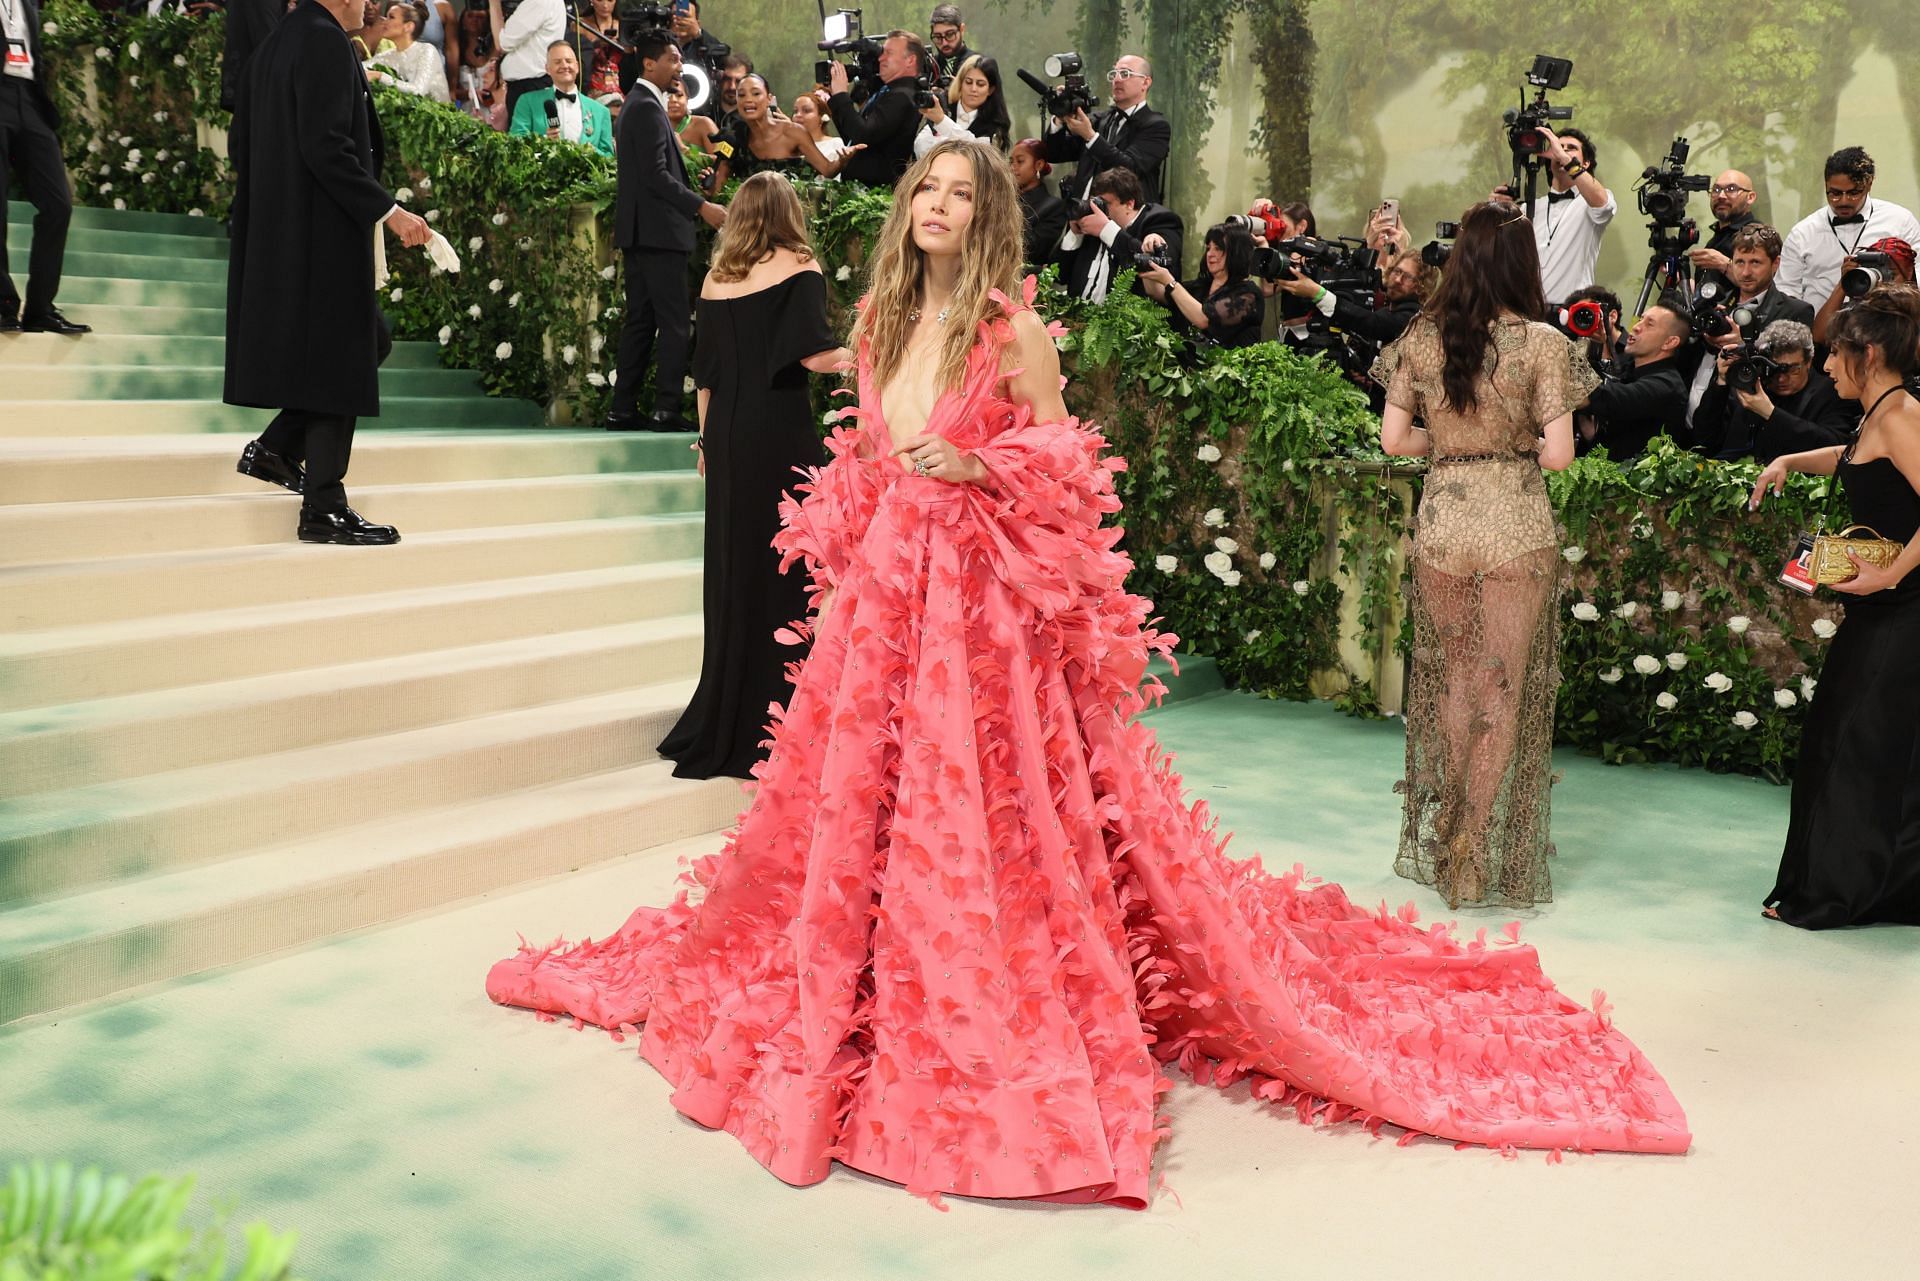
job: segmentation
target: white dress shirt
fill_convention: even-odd
[[[976,136],[969,129],[978,112],[960,107],[945,115],[938,125],[925,121],[914,139],[914,153],[917,158],[923,156],[940,142],[949,140],[968,141],[992,146],[992,138]]]
[[[1604,205],[1594,207],[1575,189],[1570,189],[1566,199],[1552,200],[1546,192],[1537,197],[1529,212],[1541,264],[1542,286],[1547,302],[1561,304],[1573,294],[1592,285],[1604,231],[1617,212],[1617,202],[1608,188]]]
[[[569,101],[558,97],[557,85],[555,103],[557,113],[556,122],[562,139],[578,143],[581,139],[583,131],[583,111],[579,101],[579,89],[576,85],[573,101]]]
[[[545,76],[548,49],[551,44],[564,38],[566,21],[563,0],[523,0],[514,13],[502,25],[499,43],[503,54],[500,75],[503,81],[529,80]]]
[[[1109,290],[1113,274],[1113,247],[1123,227],[1110,218],[1097,237],[1106,250],[1097,256],[1091,266],[1081,295],[1083,299],[1097,303],[1104,299]],[[1079,232],[1070,229],[1062,237],[1058,247],[1061,252],[1076,250],[1083,242],[1084,238]]]
[[[1830,210],[1821,209],[1796,224],[1786,236],[1775,286],[1786,294],[1820,309],[1838,285],[1844,259],[1886,237],[1898,238],[1920,251],[1920,223],[1910,211],[1894,203],[1869,197],[1862,209],[1865,222],[1835,227]]]

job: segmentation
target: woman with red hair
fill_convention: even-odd
[[[1017,185],[1026,223],[1025,244],[1025,260],[1030,270],[1038,272],[1051,262],[1067,221],[1065,204],[1047,186],[1045,178],[1052,168],[1045,156],[1044,146],[1038,138],[1025,138],[1014,144],[1009,155],[1010,166]]]

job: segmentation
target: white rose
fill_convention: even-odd
[[[450,326],[442,326],[439,330],[437,335],[439,343],[443,347],[449,344],[453,335],[453,331]]]
[[[1207,554],[1203,560],[1203,564],[1208,570],[1216,575],[1222,575],[1232,569],[1232,560],[1230,555],[1222,551],[1217,550]]]
[[[131,147],[133,140],[130,135],[122,135],[116,139],[117,145],[124,148]]]
[[[134,41],[127,46],[127,53],[130,60],[137,61],[140,57],[141,48],[138,42]]]
[[[156,123],[164,123],[167,118],[167,113],[163,110],[157,110],[152,115],[152,120]]]
[[[57,36],[59,29],[57,23],[51,20],[43,22],[43,34],[50,36]]]
[[[125,210],[126,204],[123,198],[117,197],[113,200],[112,207],[116,210]]]
[[[137,148],[131,148],[127,154],[127,160],[129,164],[137,166],[143,157],[143,153],[141,149]]]
[[[690,395],[696,393],[697,389],[697,385],[694,379],[690,376],[683,377],[683,392]]]
[[[481,250],[484,244],[484,239],[477,235],[470,238],[468,242],[468,248],[470,252],[477,252]]]
[[[489,281],[487,288],[490,292],[498,294],[503,287],[503,281],[499,278],[494,278]]]
[[[1155,560],[1155,567],[1160,573],[1171,574],[1178,570],[1178,561],[1176,557],[1170,554],[1159,554]]]
[[[483,314],[481,306],[477,303],[469,306],[467,310],[469,316],[473,319],[479,320]]]
[[[503,341],[496,346],[494,353],[496,359],[504,361],[512,357],[513,351],[512,343]]]
[[[424,176],[419,179],[419,189],[424,192],[431,190],[432,184],[430,177]]]
[[[1743,710],[1733,715],[1732,720],[1735,725],[1744,730],[1750,730],[1758,724],[1758,719],[1751,711]]]
[[[390,300],[397,303],[403,300],[403,289],[400,287],[395,287],[390,292]]]
[[[1689,661],[1686,654],[1682,652],[1672,652],[1665,657],[1669,669],[1676,672],[1684,669]]]
[[[112,192],[113,188],[111,182],[107,183],[101,183],[98,188],[99,194],[108,194]]]
[[[1671,710],[1678,705],[1678,698],[1670,692],[1662,691],[1655,697],[1655,703],[1661,710]]]
[[[166,162],[170,157],[170,152],[162,148],[155,153],[155,158],[156,162]]]
[[[1224,510],[1216,507],[1207,510],[1203,516],[1203,523],[1209,527],[1224,527],[1227,523],[1226,516]]]
[[[1703,686],[1716,693],[1726,693],[1734,686],[1732,680],[1723,673],[1716,671],[1707,676],[1703,682]]]
[[[850,265],[843,264],[837,270],[835,274],[836,281],[843,283],[851,279],[853,273]]]
[[[578,353],[577,348],[570,344],[563,347],[561,353],[561,357],[564,363],[568,365],[574,364],[577,358]]]
[[[186,167],[186,161],[178,161],[173,166],[173,172],[178,173],[183,172]]]
[[[822,420],[822,424],[830,428],[835,426],[838,421],[839,421],[837,411],[829,410],[823,414]]]
[[[1274,569],[1277,563],[1276,554],[1269,552],[1259,554],[1258,562],[1261,569],[1267,571]]]
[[[1586,601],[1575,602],[1571,607],[1572,617],[1579,621],[1588,622],[1597,620],[1601,615],[1596,605]]]
[[[1291,473],[1294,469],[1294,462],[1290,459],[1282,461],[1281,467],[1282,473]]]
[[[606,375],[607,382],[609,386],[617,385],[617,376],[618,378],[617,368],[608,371]]]
[[[510,308],[518,308],[522,299],[522,295],[518,290],[510,295],[507,301]]]
[[[1622,679],[1624,674],[1621,668],[1614,666],[1598,674],[1598,680],[1611,685],[1617,683]]]
[[[493,225],[498,226],[505,226],[508,221],[508,215],[504,212],[498,212],[493,215],[491,220]]]
[[[1264,633],[1259,629],[1252,629],[1245,633],[1244,638],[1244,642],[1248,644],[1254,643]]]
[[[604,337],[598,331],[589,331],[589,346],[590,354],[597,357],[604,345]]]
[[[1570,563],[1576,564],[1583,560],[1586,554],[1583,548],[1576,546],[1571,546],[1563,549],[1562,556]]]
[[[1662,610],[1670,612],[1679,608],[1682,602],[1682,596],[1680,592],[1673,590],[1667,590],[1662,592],[1660,603]]]
[[[204,217],[204,211],[196,207],[188,209],[187,216],[192,217]]]
[[[1237,570],[1229,570],[1219,576],[1221,582],[1228,587],[1237,587],[1241,581],[1241,572]]]
[[[1829,639],[1837,633],[1837,625],[1829,619],[1822,618],[1814,620],[1811,626],[1815,636],[1821,639]]]
[[[1196,451],[1196,456],[1200,461],[1211,463],[1219,461],[1222,456],[1218,447],[1211,443],[1204,443]]]
[[[604,375],[597,371],[592,371],[587,376],[588,383],[596,388],[605,386],[607,381]]]
[[[95,54],[96,59],[104,61],[111,58],[110,50],[105,47],[96,47]]]
[[[1773,698],[1776,706],[1782,709],[1792,708],[1799,702],[1797,695],[1790,689],[1782,688],[1774,691]]]
[[[610,264],[601,270],[600,275],[602,279],[611,281],[615,278],[616,272],[616,267]]]
[[[1803,676],[1800,681],[1800,693],[1802,700],[1812,701],[1818,683],[1816,679],[1809,676]]]
[[[131,88],[138,89],[141,87],[141,77],[134,75],[129,77],[128,83]]]
[[[172,64],[177,68],[184,68],[188,65],[187,60],[183,54],[175,54],[172,60]]]
[[[1662,670],[1663,665],[1660,660],[1650,655],[1643,654],[1635,657],[1632,664],[1635,671],[1644,676],[1651,676]]]
[[[1292,585],[1292,589],[1297,596],[1304,596],[1308,595],[1311,589],[1311,583],[1307,580],[1296,580]]]
[[[430,223],[437,223],[440,216],[440,210],[436,209],[432,209],[427,211],[424,216],[425,220]]]
[[[88,141],[86,149],[89,154],[98,154],[102,149],[103,145],[98,137],[94,137]]]
[[[393,192],[396,202],[404,204],[413,198],[413,193],[410,188],[403,186]]]
[[[1615,616],[1624,620],[1630,620],[1637,614],[1639,607],[1637,602],[1629,601],[1620,605],[1612,611]]]
[[[1744,615],[1735,615],[1728,619],[1727,624],[1729,630],[1736,635],[1741,635],[1747,632],[1750,625],[1750,619]]]
[[[516,244],[518,249],[523,252],[530,252],[534,247],[534,243],[531,237],[523,237],[517,240]]]
[[[1239,544],[1233,538],[1224,536],[1216,539],[1214,544],[1217,550],[1231,555],[1239,552]]]

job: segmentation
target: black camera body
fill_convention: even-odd
[[[1108,212],[1104,196],[1094,196],[1090,198],[1073,202],[1067,205],[1067,218],[1069,222],[1076,222],[1086,217],[1097,208],[1103,215]]]
[[[1537,55],[1525,78],[1537,92],[1530,103],[1522,89],[1522,105],[1502,112],[1510,147],[1517,160],[1539,155],[1546,143],[1544,128],[1551,120],[1572,120],[1573,108],[1564,106],[1556,107],[1549,104],[1548,93],[1564,89],[1569,82],[1573,64],[1571,60],[1545,55]]]
[[[1695,332],[1705,337],[1719,338],[1738,330],[1744,334],[1753,324],[1756,314],[1750,306],[1737,305],[1737,292],[1723,281],[1710,276],[1700,282],[1689,307],[1690,319]]]
[[[1684,173],[1690,146],[1688,139],[1677,135],[1662,162],[1644,169],[1638,188],[1638,209],[1657,226],[1679,228],[1687,223],[1686,207],[1690,191],[1707,191],[1712,180],[1708,175]]]
[[[1449,261],[1453,242],[1459,235],[1459,226],[1458,222],[1440,221],[1436,223],[1435,238],[1420,250],[1422,261],[1428,266],[1438,269],[1445,268]]]
[[[916,110],[924,111],[933,107],[937,99],[937,90],[941,87],[941,83],[937,78],[922,74],[915,79],[913,94],[913,100]]]
[[[1365,292],[1370,304],[1372,292],[1381,286],[1377,252],[1356,239],[1325,240],[1301,236],[1276,242],[1256,262],[1256,272],[1265,280],[1293,280],[1297,274],[1290,261],[1294,255],[1308,262],[1312,279],[1332,292]]]
[[[1081,110],[1091,114],[1096,105],[1096,100],[1085,78],[1083,60],[1078,53],[1070,51],[1049,56],[1043,65],[1049,75],[1059,77],[1062,83],[1058,86],[1051,86],[1024,68],[1016,69],[1017,76],[1040,97],[1043,112],[1048,116],[1066,118]]]
[[[862,92],[854,96],[861,97],[878,89],[882,83],[879,70],[879,60],[884,50],[884,40],[864,35],[862,11],[841,9],[829,22],[829,26],[815,46],[820,51],[831,55],[850,56],[849,80],[862,87]],[[819,80],[825,84],[831,69],[823,62],[816,65]]]
[[[1844,296],[1850,299],[1862,297],[1876,285],[1895,276],[1896,270],[1892,256],[1884,251],[1870,250],[1860,250],[1853,254],[1856,265],[1841,275],[1841,285]]]
[[[1749,341],[1736,350],[1734,362],[1730,365],[1725,375],[1728,386],[1736,391],[1753,392],[1763,380],[1780,371],[1782,366],[1757,350]]]

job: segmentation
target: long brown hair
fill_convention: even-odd
[[[1920,290],[1904,281],[1889,281],[1876,284],[1868,293],[1841,310],[1828,327],[1827,336],[1832,352],[1841,359],[1848,373],[1857,382],[1863,382],[1868,368],[1868,347],[1879,349],[1884,367],[1906,381],[1920,368]]]
[[[1474,381],[1484,372],[1494,322],[1505,313],[1537,321],[1546,311],[1533,225],[1516,205],[1483,201],[1463,213],[1443,280],[1423,309],[1423,315],[1437,326],[1444,354],[1442,382],[1447,404],[1457,413],[1470,413],[1478,407]]]
[[[874,384],[883,387],[902,364],[912,323],[907,317],[919,306],[925,273],[925,256],[913,241],[913,197],[939,158],[952,154],[970,163],[973,175],[973,216],[967,229],[960,268],[942,341],[937,376],[943,390],[960,384],[981,324],[1001,310],[988,294],[995,288],[1013,297],[1024,252],[1025,221],[1019,195],[1005,158],[995,149],[970,141],[949,140],[935,145],[908,170],[896,187],[892,209],[875,241],[870,287],[851,342],[866,343]]]
[[[805,261],[815,257],[809,238],[804,210],[790,182],[780,173],[765,171],[750,176],[739,188],[729,206],[727,219],[720,233],[709,272],[717,282],[734,283],[745,278],[753,266],[768,259],[776,249],[788,249]]]

